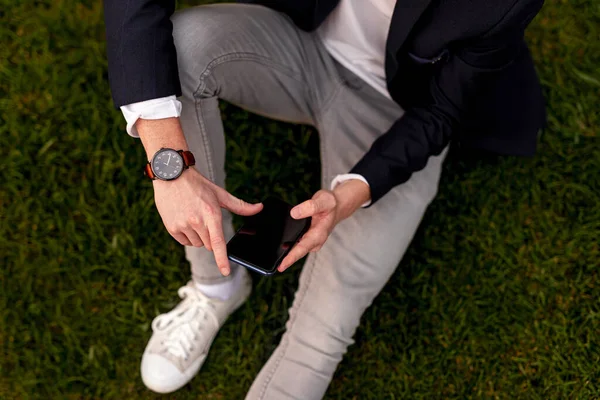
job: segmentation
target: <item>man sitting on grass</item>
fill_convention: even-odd
[[[248,298],[252,286],[246,270],[228,262],[225,243],[233,233],[230,212],[253,216],[263,205],[246,203],[224,190],[225,143],[218,103],[218,98],[271,118],[316,126],[321,136],[322,190],[292,210],[292,218],[312,217],[311,227],[280,265],[281,272],[309,253],[282,340],[248,391],[247,399],[321,399],[336,368],[350,344],[361,317],[396,268],[436,192],[450,139],[464,146],[506,154],[532,155],[545,117],[540,86],[524,38],[524,30],[542,6],[542,0],[475,2],[464,0],[274,0],[256,1],[264,5],[226,4],[192,7],[174,15],[175,0],[105,0],[110,83],[115,104],[123,110],[129,135],[140,137],[149,160],[161,160],[146,169],[153,181],[156,206],[169,233],[185,247],[193,279],[178,291],[183,300],[175,309],[153,320],[153,333],[141,360],[142,381],[152,390],[163,393],[175,391],[191,380],[202,366],[215,335],[228,316]]]

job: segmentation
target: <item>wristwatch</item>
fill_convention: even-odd
[[[195,165],[195,159],[193,155],[190,151],[178,150],[167,148],[161,148],[146,165],[144,171],[145,175],[151,179],[169,180],[173,180],[179,177],[183,171],[191,166]]]

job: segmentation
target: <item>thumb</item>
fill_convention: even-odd
[[[236,214],[244,216],[250,216],[256,214],[261,211],[263,207],[262,203],[258,203],[252,204],[244,201],[232,195],[224,190],[223,190],[218,192],[218,197],[222,207]]]

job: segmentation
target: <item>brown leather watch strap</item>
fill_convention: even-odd
[[[181,150],[179,151],[178,151],[182,157],[184,162],[184,165],[187,167],[194,166],[195,164],[195,158],[191,151],[185,151]]]
[[[144,170],[144,174],[149,178],[154,180],[156,178],[152,170],[150,162],[149,162],[145,165]]]

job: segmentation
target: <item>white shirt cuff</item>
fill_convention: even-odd
[[[363,182],[368,186],[370,187],[369,183],[367,181],[362,175],[356,174],[341,174],[336,176],[335,176],[331,183],[330,188],[332,191],[340,184],[348,180],[350,180],[354,179],[359,180]],[[370,200],[361,205],[363,208],[368,206],[371,204],[371,200]]]
[[[130,136],[138,138],[139,136],[135,124],[139,118],[152,120],[169,118],[174,117],[179,117],[181,113],[181,102],[177,100],[175,95],[159,98],[158,98],[130,104],[120,107],[121,110],[127,123],[126,130]]]

